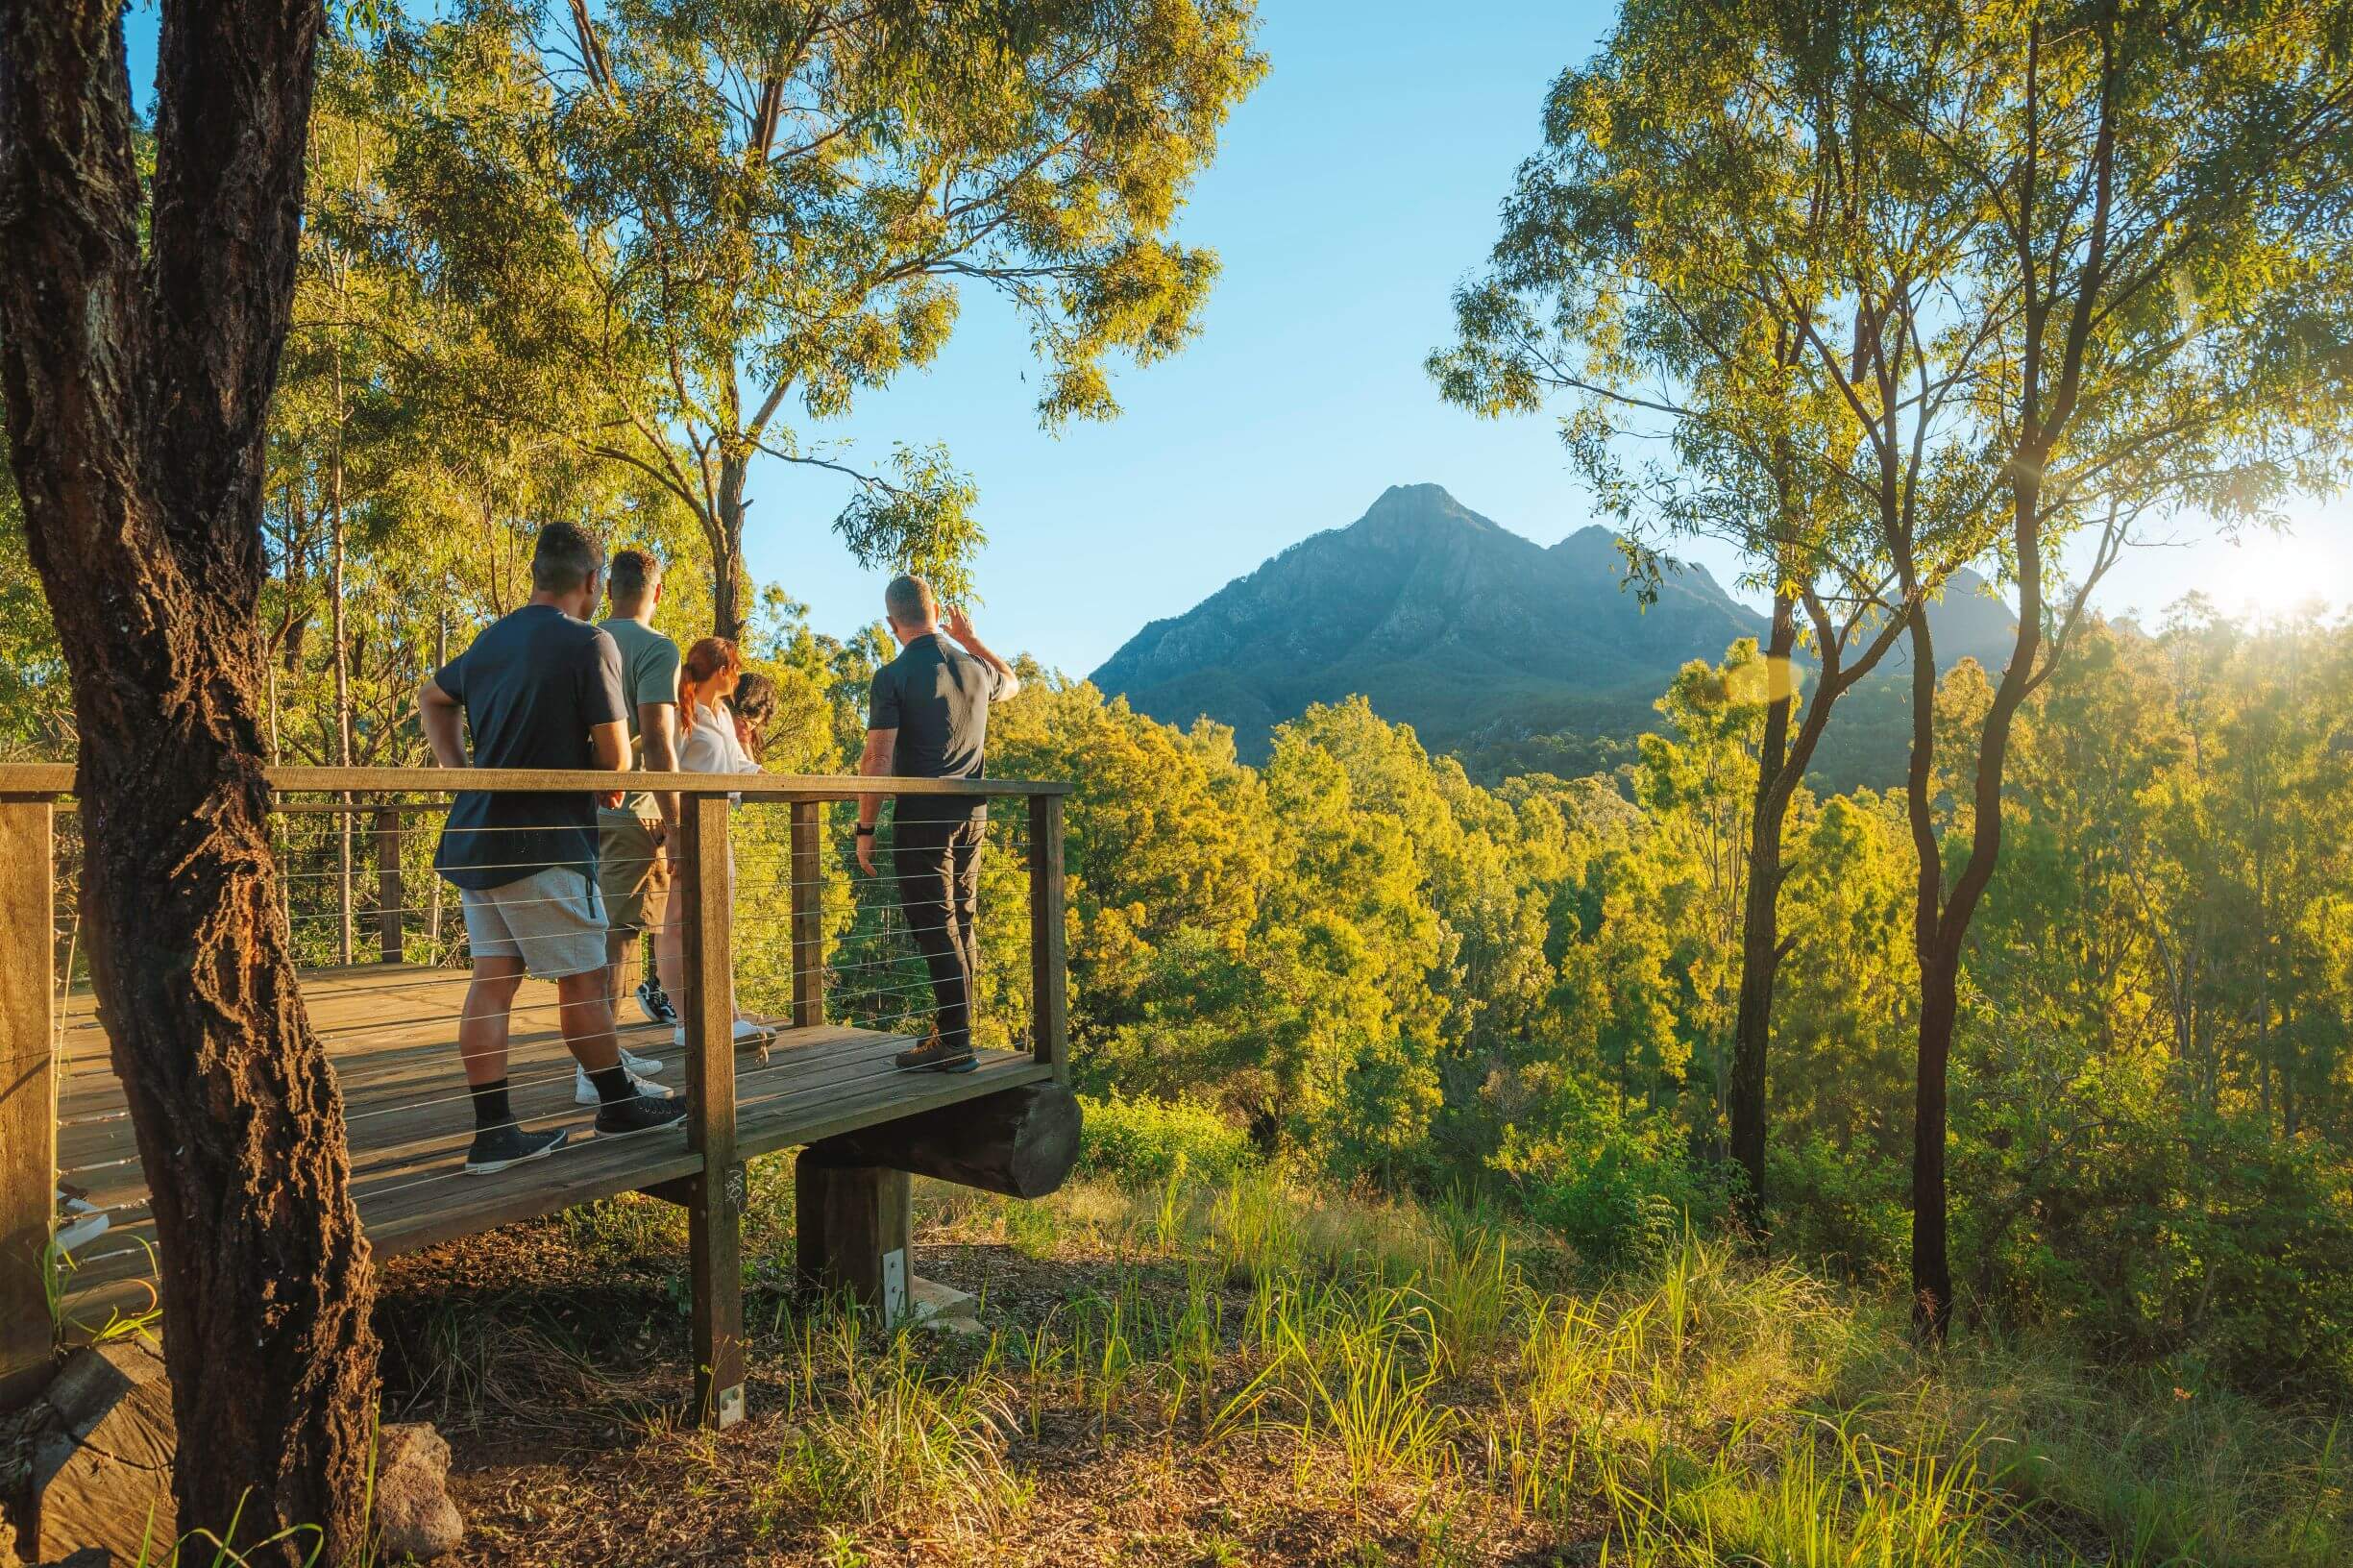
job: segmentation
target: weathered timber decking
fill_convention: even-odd
[[[594,1108],[574,1104],[573,1064],[557,1034],[552,986],[527,981],[514,1013],[509,1072],[514,1108],[527,1125],[578,1127],[572,1143],[550,1158],[486,1177],[459,1171],[473,1119],[454,1042],[466,970],[373,964],[305,973],[304,997],[342,1084],[358,1210],[367,1235],[379,1254],[408,1251],[617,1193],[693,1176],[703,1168],[682,1127],[622,1139],[593,1137]],[[1054,1076],[1028,1052],[984,1051],[980,1069],[964,1075],[896,1072],[889,1061],[906,1038],[831,1023],[782,1031],[766,1063],[740,1053],[736,1072],[736,1158],[747,1159]],[[63,1311],[86,1335],[103,1326],[110,1312],[146,1306],[153,1227],[131,1123],[86,993],[66,1002],[58,1098],[58,1167],[110,1213],[110,1231],[83,1249],[64,1284]],[[686,1053],[664,1028],[626,1025],[636,1007],[625,999],[624,1044],[666,1065],[657,1082],[676,1096],[685,1093]]]

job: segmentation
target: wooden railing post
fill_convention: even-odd
[[[1030,878],[1032,989],[1034,1055],[1038,1063],[1051,1067],[1058,1082],[1068,1082],[1063,798],[1057,794],[1030,796],[1028,858]]]
[[[400,815],[396,807],[388,803],[379,807],[375,815],[380,953],[381,963],[400,964],[404,960],[403,930],[403,881],[401,866]]]
[[[13,1408],[38,1391],[47,1379],[52,1337],[44,1277],[55,1205],[56,1099],[54,1053],[52,803],[45,799],[0,799],[0,1409]]]
[[[796,1028],[812,1028],[824,1022],[823,924],[821,893],[822,846],[825,802],[811,800],[791,802],[791,931],[793,961],[793,1023]]]
[[[695,795],[683,799],[684,858],[691,879],[684,900],[683,963],[691,978],[685,1017],[689,1100],[688,1147],[703,1161],[688,1190],[695,1409],[699,1425],[715,1430],[733,1426],[746,1415],[740,1228],[746,1193],[745,1171],[736,1155],[730,870],[727,795]]]

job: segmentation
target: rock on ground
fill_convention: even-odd
[[[952,1286],[918,1276],[911,1278],[909,1285],[910,1320],[917,1325],[943,1333],[976,1335],[987,1332],[978,1320],[975,1296]]]
[[[426,1561],[455,1550],[462,1540],[463,1522],[446,1488],[451,1452],[446,1442],[429,1424],[389,1425],[380,1429],[373,1496],[379,1560],[398,1561],[404,1556]]]

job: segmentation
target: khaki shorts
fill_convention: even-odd
[[[628,811],[599,811],[599,884],[604,895],[609,927],[616,932],[640,932],[661,923],[670,884],[663,860],[651,835],[660,820],[643,819]]]
[[[606,923],[595,882],[577,867],[547,868],[514,882],[485,891],[461,890],[462,910],[473,958],[522,958],[528,976],[549,981],[605,968]]]

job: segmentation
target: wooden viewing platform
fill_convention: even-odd
[[[343,1092],[355,1198],[365,1234],[379,1255],[412,1250],[627,1191],[648,1191],[688,1208],[699,1417],[723,1426],[742,1416],[740,1231],[744,1160],[796,1148],[801,1272],[813,1286],[848,1288],[891,1316],[905,1297],[909,1170],[1029,1196],[1060,1180],[1076,1144],[1065,1045],[1061,785],[764,775],[726,778],[751,810],[790,811],[792,1006],[764,1057],[736,1049],[725,1007],[685,1018],[685,1045],[624,1002],[623,1045],[665,1066],[656,1083],[692,1106],[684,1124],[621,1139],[593,1135],[594,1108],[574,1103],[573,1060],[562,1043],[551,984],[527,980],[512,1014],[509,1076],[515,1112],[526,1126],[577,1129],[553,1156],[486,1177],[461,1171],[474,1118],[454,1041],[469,969],[411,961],[404,943],[403,869],[388,815],[438,812],[446,802],[393,797],[454,788],[447,771],[273,770],[277,788],[354,798],[380,854],[367,875],[378,961],[304,970],[303,998]],[[129,1113],[87,987],[61,985],[53,972],[54,834],[70,770],[0,768],[0,1404],[37,1385],[57,1347],[151,1305],[155,1231]],[[908,1034],[828,1020],[822,909],[823,805],[863,792],[1015,796],[1025,806],[1030,890],[1032,1050],[985,1050],[970,1073],[898,1072],[890,1061]],[[730,803],[710,775],[635,775],[631,787],[677,788],[685,796],[686,861],[702,873],[686,914],[686,960],[699,996],[725,997],[736,951],[727,883]],[[47,1251],[60,1176],[109,1215],[108,1231],[56,1268]],[[616,775],[478,773],[465,786],[531,791],[610,786]],[[958,1107],[953,1125],[909,1120]]]
[[[306,972],[303,995],[343,1090],[355,1198],[370,1243],[380,1255],[412,1250],[579,1204],[696,1175],[703,1167],[679,1128],[618,1139],[593,1137],[594,1107],[574,1104],[572,1062],[557,1032],[552,985],[527,981],[516,1006],[510,1052],[513,1107],[525,1126],[578,1129],[558,1155],[484,1177],[459,1171],[474,1122],[454,1046],[454,1025],[470,976],[461,968],[368,965]],[[1026,1052],[982,1051],[980,1069],[962,1075],[897,1072],[890,1062],[909,1037],[836,1024],[782,1028],[765,1065],[741,1055],[737,1068],[737,1157],[750,1159],[1054,1076]],[[86,992],[68,1002],[60,1069],[66,1097],[58,1131],[57,1161],[111,1218],[108,1233],[76,1258],[61,1306],[88,1332],[147,1299],[125,1283],[147,1278],[153,1232],[131,1122]],[[621,1029],[622,1043],[636,1055],[663,1060],[659,1085],[683,1093],[687,1054],[668,1028],[645,1024]]]

